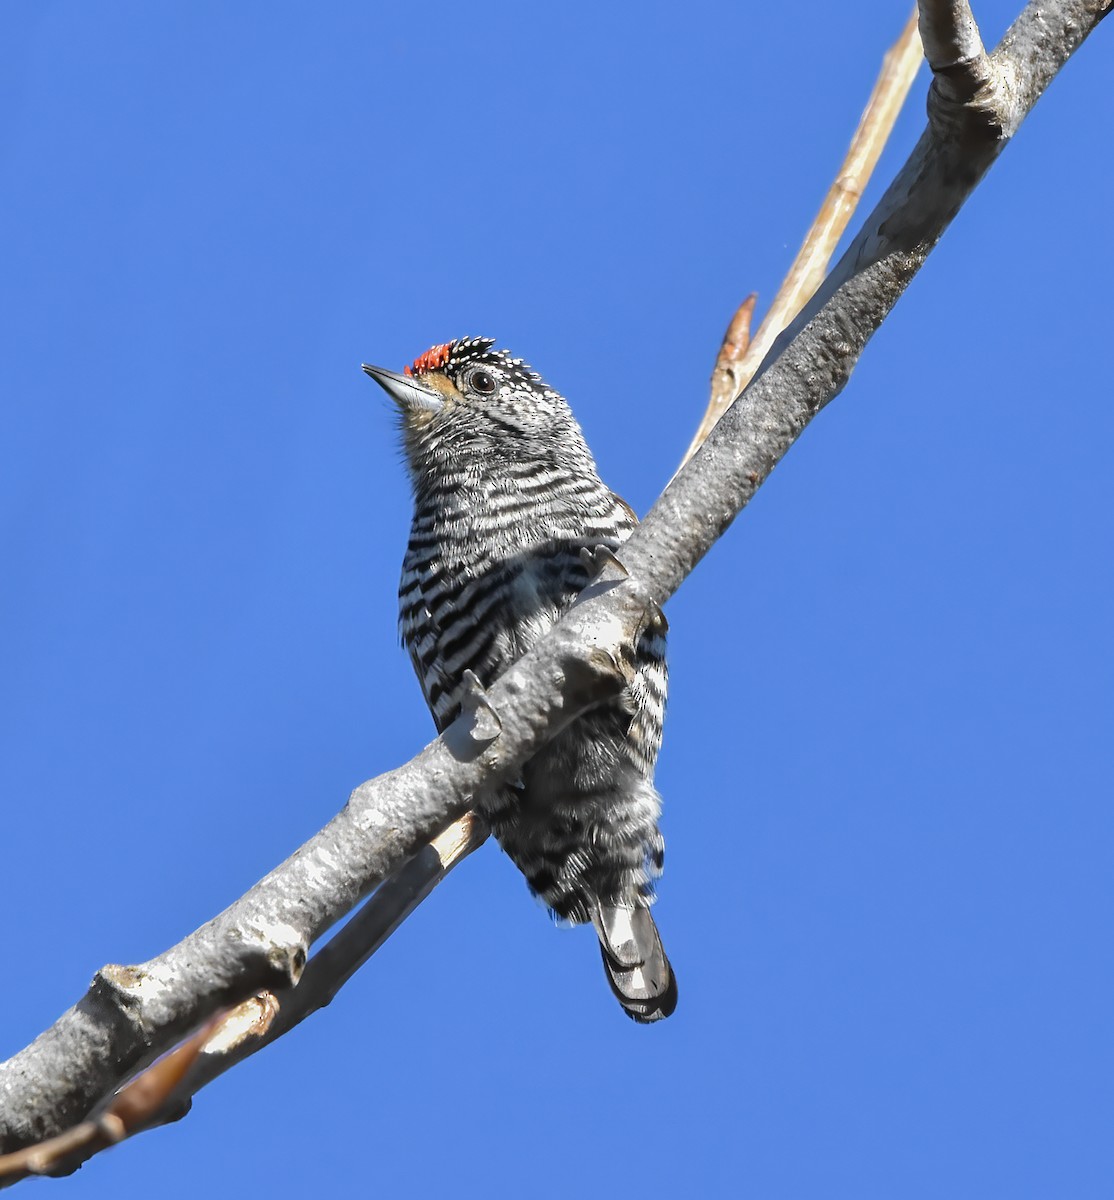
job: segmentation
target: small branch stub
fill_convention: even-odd
[[[249,928],[245,943],[250,948],[260,947],[263,951],[267,964],[276,974],[275,982],[281,986],[291,986],[297,983],[305,967],[308,955],[308,946],[305,936],[298,930],[282,921],[270,924],[257,924]]]
[[[938,137],[956,137],[979,130],[998,136],[1003,132],[1003,123],[995,95],[996,78],[968,0],[919,0],[919,27],[925,58],[934,76],[928,107],[929,121]]]
[[[941,74],[954,80],[964,76],[980,85],[989,78],[990,67],[974,15],[967,0],[919,0],[919,30],[926,60],[934,74]]]

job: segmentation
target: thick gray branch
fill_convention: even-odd
[[[1107,11],[1111,0],[1063,0],[1029,5],[993,55],[976,95],[966,103],[932,89],[928,130],[853,244],[811,303],[775,345],[758,376],[667,489],[622,552],[628,579],[614,572],[590,587],[564,621],[441,737],[407,765],[360,786],[329,825],[222,914],[156,959],[135,967],[105,967],[82,999],[28,1048],[0,1067],[0,1150],[42,1140],[79,1121],[137,1067],[163,1051],[220,1007],[240,1002],[262,987],[288,993],[301,975],[309,945],[450,821],[467,809],[477,791],[513,776],[521,764],[570,719],[623,686],[623,659],[656,601],[663,604],[742,509],[815,414],[841,391],[864,348],[954,216],[1051,79]],[[938,80],[950,39],[962,50],[973,45],[962,4],[924,4],[934,18]]]

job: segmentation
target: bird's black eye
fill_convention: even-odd
[[[478,393],[486,395],[492,394],[496,388],[496,381],[492,374],[485,370],[477,369],[471,375],[469,381],[471,388]]]

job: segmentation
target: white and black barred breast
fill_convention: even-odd
[[[496,481],[471,479],[450,470],[416,508],[400,586],[400,630],[439,731],[459,713],[467,669],[487,687],[554,625],[589,581],[580,550],[605,546],[616,550],[635,526],[629,508],[599,481],[521,462]],[[591,919],[590,899],[637,895],[645,902],[651,897],[651,878],[662,870],[663,842],[656,826],[661,802],[650,782],[661,741],[666,687],[665,640],[657,633],[644,636],[637,649],[635,679],[622,700],[579,719],[526,765],[520,788],[503,792],[481,807],[504,848],[526,876],[531,887],[558,916],[578,923]]]

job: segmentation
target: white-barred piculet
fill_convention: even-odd
[[[468,669],[487,687],[556,623],[589,581],[582,549],[619,548],[637,524],[632,509],[603,483],[568,402],[527,366],[484,338],[464,338],[430,348],[400,375],[371,365],[363,368],[399,406],[403,442],[414,491],[414,516],[400,584],[400,631],[439,731],[456,719],[464,696]],[[662,802],[652,780],[662,734],[667,679],[664,636],[648,630],[636,646],[635,675],[621,699],[590,711],[567,727],[523,767],[520,781],[483,797],[477,806],[531,888],[560,919],[594,924],[611,988],[628,1015],[640,1023],[654,1022],[674,1012],[677,985],[649,909],[663,864],[664,841],[657,825]]]

